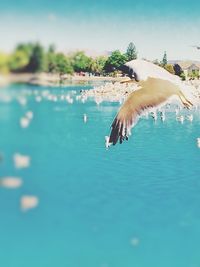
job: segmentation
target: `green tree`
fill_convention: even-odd
[[[15,49],[15,51],[21,51],[25,53],[28,59],[29,58],[30,60],[30,57],[33,51],[33,49],[35,45],[34,43],[21,43],[17,45]]]
[[[17,45],[14,51],[11,55],[9,61],[9,69],[14,72],[21,72],[26,71],[26,68],[29,63],[30,59],[31,56],[33,51],[34,45],[35,44],[30,43],[26,43],[24,44],[22,43]]]
[[[161,62],[161,65],[164,67],[167,63],[167,54],[165,50],[163,58]]]
[[[112,72],[116,70],[123,64],[127,61],[127,59],[126,55],[122,54],[121,53],[119,50],[115,50],[117,51],[112,52],[111,56],[109,56],[105,63],[104,70],[108,73]]]
[[[90,73],[95,74],[95,76],[98,71],[98,68],[97,63],[95,59],[91,59],[91,61],[89,67]]]
[[[55,54],[56,48],[54,44],[51,44],[48,49],[48,53],[52,53]]]
[[[48,53],[46,56],[47,66],[46,71],[52,73],[56,72],[57,71],[56,64],[56,54],[54,54]]]
[[[170,64],[166,64],[164,67],[166,70],[172,74],[175,74],[175,72],[173,67],[174,66]]]
[[[194,71],[193,69],[191,73],[188,73],[188,76],[192,78],[198,78],[199,76],[199,71],[194,69]]]
[[[21,50],[17,50],[10,56],[9,63],[9,69],[13,72],[18,72],[23,71],[25,67],[26,67],[29,62],[29,59],[25,51]]]
[[[43,47],[38,43],[34,45],[30,58],[28,65],[26,67],[26,71],[31,72],[39,72],[44,71],[46,66],[45,67],[46,62],[45,61],[46,59]]]
[[[137,59],[137,53],[136,48],[133,42],[131,42],[128,46],[126,53],[127,60],[130,61],[136,59]]]
[[[180,76],[183,81],[187,80],[186,79],[185,73],[183,72]]]
[[[48,53],[46,55],[46,71],[52,73],[57,72],[56,54],[54,52],[48,51]]]
[[[9,72],[9,55],[2,53],[0,53],[0,73],[4,73],[4,74]]]
[[[73,72],[73,68],[69,59],[70,58],[65,57],[65,55],[61,53],[58,53],[56,56],[55,62],[56,66],[56,73],[57,71],[60,75],[61,76],[66,73],[67,74],[72,74]]]
[[[91,72],[92,73],[99,76],[104,74],[104,69],[105,63],[107,59],[107,58],[103,56],[100,56],[96,58],[91,60],[91,64],[90,68]]]
[[[71,58],[72,60],[72,65],[74,69],[75,72],[90,72],[91,70],[91,66],[92,58],[85,55],[86,54],[82,51],[77,51],[79,52],[74,53]]]

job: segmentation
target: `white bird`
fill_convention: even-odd
[[[22,117],[20,120],[20,124],[22,128],[27,128],[29,126],[30,120],[26,117]]]
[[[27,99],[25,97],[21,96],[18,97],[18,103],[19,101],[20,105],[25,106],[27,103]]]
[[[85,114],[83,114],[83,120],[85,124],[87,121],[87,115]]]
[[[27,111],[26,113],[26,117],[30,120],[33,119],[33,112],[31,111]]]
[[[110,148],[108,147],[112,144],[109,143],[109,136],[105,136],[105,144],[106,148]]]
[[[176,120],[182,123],[180,124],[183,124],[184,120],[184,116],[182,115],[177,117],[176,116]]]
[[[161,111],[160,116],[162,121],[164,122],[166,117],[165,116],[165,112],[163,111]]]
[[[128,140],[130,130],[137,122],[138,117],[146,110],[150,108],[154,108],[163,104],[173,96],[175,96],[180,100],[184,107],[189,108],[193,105],[191,101],[187,99],[185,95],[181,89],[181,82],[177,76],[171,74],[164,69],[152,63],[142,60],[134,60],[127,63],[120,68],[123,71],[128,74],[131,79],[135,79],[139,83],[140,89],[137,90],[131,93],[120,109],[118,113],[111,126],[112,130],[109,139],[109,143],[116,144],[119,140],[121,144],[124,139]]]
[[[5,177],[0,179],[0,186],[7,188],[13,189],[16,188],[20,187],[23,183],[22,179],[18,177],[12,177],[8,176],[10,177]]]
[[[20,200],[20,204],[22,212],[23,211],[29,211],[27,210],[32,209],[38,206],[39,202],[39,200],[37,196],[36,196],[24,195],[26,196],[22,196]]]
[[[25,168],[29,167],[31,158],[30,157],[26,155],[22,155],[18,153],[15,153],[13,156],[14,164],[17,169]]]
[[[198,136],[197,141],[197,145],[200,149],[200,138]]]
[[[178,109],[180,108],[176,108],[175,110],[176,116],[178,115],[180,110]]]
[[[71,98],[69,94],[68,96],[67,94],[66,99],[69,104],[73,104],[73,98]]]
[[[186,117],[188,121],[189,120],[191,123],[193,120],[193,115],[191,114]]]
[[[157,112],[155,111],[153,111],[150,113],[154,121],[157,121]]]
[[[133,79],[138,82],[147,80],[149,77],[154,78],[158,78],[170,81],[175,83],[179,83],[180,81],[179,77],[172,74],[167,71],[163,68],[159,66],[145,60],[141,60],[137,59],[138,60],[134,60],[130,61],[119,67],[120,70],[125,73],[128,74],[129,78]],[[123,81],[126,82],[131,82],[129,81]]]
[[[41,102],[42,101],[42,97],[38,95],[35,97],[35,101],[37,102]]]

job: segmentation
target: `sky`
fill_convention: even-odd
[[[185,59],[200,60],[200,51],[191,45],[200,45],[200,18],[199,14],[200,6],[200,1],[170,0],[165,1],[161,0],[128,0],[124,1],[120,0],[59,0],[0,0],[0,51],[4,51],[9,52],[13,50],[17,43],[24,42],[35,41],[40,42],[47,47],[51,44],[55,44],[57,50],[65,52],[76,50],[86,50],[92,53],[101,53],[118,49],[124,52],[131,41],[135,44],[140,58],[155,59],[161,60],[165,50],[169,60]]]

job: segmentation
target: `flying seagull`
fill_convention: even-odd
[[[131,80],[135,80],[137,82],[144,80],[143,81],[147,80],[150,77],[154,78],[158,78],[174,82],[175,83],[180,83],[180,78],[177,76],[170,73],[163,68],[157,65],[145,60],[140,60],[136,59],[138,60],[133,60],[128,62],[123,65],[120,66],[119,69],[120,70],[125,74],[127,74]],[[123,81],[126,82],[128,81]]]
[[[144,111],[150,108],[156,107],[165,103],[169,98],[173,96],[177,96],[185,107],[188,108],[192,107],[193,104],[189,101],[181,90],[180,86],[181,82],[177,76],[171,74],[164,69],[150,62],[142,60],[133,60],[128,62],[120,68],[124,73],[128,74],[131,80],[136,80],[140,88],[129,95],[129,96],[120,109],[111,126],[111,133],[108,141],[110,146],[111,144],[115,145],[118,141],[118,139],[121,144],[126,138],[127,141],[130,134],[131,129],[137,122],[138,118],[142,113]]]
[[[190,46],[193,47],[197,48],[196,49],[200,50],[200,46],[194,45]]]

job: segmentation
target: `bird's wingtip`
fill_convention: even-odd
[[[117,144],[119,140],[119,143],[122,144],[124,140],[128,140],[128,138],[130,134],[130,130],[128,128],[127,130],[127,125],[124,124],[126,123],[121,122],[117,117],[113,122],[112,126],[111,127],[111,132],[109,137],[108,138],[107,144],[110,146],[113,145],[113,146]]]

